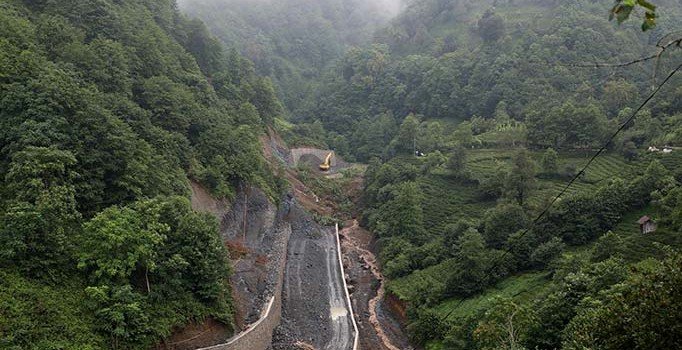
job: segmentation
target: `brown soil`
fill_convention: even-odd
[[[325,216],[330,216],[333,212],[333,203],[320,197],[298,179],[296,170],[291,167],[291,163],[289,150],[284,142],[278,134],[269,127],[267,135],[261,136],[262,149],[266,159],[273,169],[283,170],[284,175],[291,187],[292,191],[297,203],[310,212]]]
[[[156,349],[173,350],[190,350],[213,345],[224,340],[226,334],[230,334],[230,329],[226,325],[211,318],[207,318],[203,323],[188,325],[176,331],[168,340],[161,344],[157,345]]]
[[[196,211],[210,213],[217,217],[222,217],[224,214],[230,207],[230,203],[226,200],[217,200],[200,184],[194,181],[190,181],[191,194],[191,206]]]
[[[400,325],[407,325],[407,314],[406,310],[407,306],[405,302],[399,299],[398,297],[391,293],[387,293],[385,297],[383,305],[392,313]]]
[[[409,344],[400,327],[394,327],[399,323],[392,319],[391,313],[378,313],[379,307],[383,301],[385,292],[383,283],[384,279],[377,260],[373,252],[374,238],[372,234],[358,225],[357,220],[353,220],[340,232],[342,239],[342,248],[344,252],[344,266],[351,279],[353,290],[351,297],[360,334],[360,348],[368,350],[378,349],[385,350],[394,350],[409,349]]]

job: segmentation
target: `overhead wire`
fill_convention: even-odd
[[[635,118],[640,111],[650,102],[661,89],[676,73],[682,69],[682,64],[680,64],[662,81],[634,111],[607,140],[604,144],[588,161],[577,174],[573,176],[569,182],[563,188],[531,223],[518,237],[520,239],[530,232],[535,226],[547,213],[552,206],[567,192],[577,179],[581,177],[598,156],[606,150],[619,133],[623,131]],[[512,250],[513,246],[509,246],[491,265],[487,270],[483,278],[478,281],[479,284],[491,277],[493,271],[500,266],[494,266],[501,262]],[[450,310],[445,316],[441,318],[441,321],[447,320],[454,311],[464,302],[465,298],[461,298]]]

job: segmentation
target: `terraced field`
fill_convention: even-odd
[[[465,182],[458,180],[447,170],[438,170],[428,176],[419,178],[418,182],[424,196],[423,205],[426,229],[433,234],[442,234],[445,226],[460,219],[480,219],[487,210],[495,205],[495,201],[486,201],[482,199],[475,181]],[[641,162],[650,162],[646,158],[639,162],[627,163],[621,156],[614,154],[605,154],[595,160],[583,177],[576,181],[568,191],[567,195],[593,191],[610,179],[617,177],[628,178],[642,172]],[[498,169],[507,170],[511,167],[512,158],[517,151],[512,149],[477,149],[468,151],[466,167],[473,179],[480,179],[493,175]],[[534,207],[539,208],[560,192],[568,182],[568,176],[559,178],[537,178],[537,188],[527,202]],[[567,168],[580,169],[588,160],[589,154],[574,154],[560,154],[559,170],[563,171]],[[394,162],[407,163],[418,165],[419,161],[413,157],[401,157],[393,160]],[[542,152],[533,152],[532,155],[538,165],[542,157]],[[678,160],[682,167],[682,157],[667,160],[671,168]]]
[[[626,260],[634,262],[650,257],[659,257],[665,254],[663,246],[682,247],[682,235],[678,232],[674,232],[660,225],[656,232],[648,234],[641,234],[637,220],[644,215],[649,215],[656,218],[656,209],[650,206],[640,210],[634,211],[623,217],[621,221],[612,231],[619,235],[623,240],[623,255]]]
[[[551,280],[547,272],[529,272],[507,278],[499,283],[495,286],[488,289],[483,293],[475,297],[467,299],[463,302],[459,299],[453,298],[436,305],[433,309],[442,317],[452,312],[448,318],[451,319],[465,318],[484,311],[490,308],[494,302],[496,297],[506,298],[510,298],[519,304],[527,304],[534,303],[536,299],[546,292],[550,285]],[[440,350],[445,349],[441,341],[433,341],[426,345],[426,350]],[[457,307],[453,312],[453,307]]]
[[[420,176],[417,181],[423,195],[424,226],[432,235],[442,235],[447,225],[462,219],[480,220],[488,209],[495,206],[496,200],[483,200],[476,181],[464,181],[459,179],[447,169],[438,169],[426,176]],[[533,271],[506,278],[480,295],[464,300],[461,304],[459,299],[448,299],[431,308],[442,316],[457,306],[451,317],[465,317],[488,309],[496,296],[508,297],[521,304],[530,305],[547,292],[552,284],[546,271]],[[613,178],[631,179],[643,173],[650,162],[656,158],[667,168],[674,173],[682,174],[682,150],[671,154],[647,154],[634,161],[626,161],[620,154],[609,153],[599,156],[569,190],[567,195],[593,192]],[[682,235],[660,228],[655,234],[641,235],[636,220],[643,215],[655,215],[655,209],[650,207],[628,213],[613,230],[623,238],[623,255],[628,262],[636,262],[649,257],[660,257],[664,252],[662,245],[682,247]],[[571,178],[567,173],[578,171],[585,165],[593,153],[560,153],[558,167],[563,176],[552,177],[538,176],[536,189],[527,202],[535,212],[563,189]],[[511,168],[513,157],[517,151],[513,149],[474,149],[468,151],[466,168],[472,179],[481,179],[493,175],[500,170],[506,171]],[[436,287],[446,265],[438,264],[415,273],[389,281],[388,289],[403,299],[413,298],[413,286],[422,283],[435,283]],[[595,241],[585,245],[567,248],[565,253],[582,260],[589,260]],[[404,157],[397,161],[421,167],[421,160],[414,157]],[[442,342],[434,341],[426,345],[427,350],[444,350]],[[537,164],[539,173],[543,151],[534,151],[532,156]]]
[[[450,223],[456,222],[460,219],[475,218],[480,218],[488,208],[494,206],[495,202],[481,202],[479,197],[477,188],[475,184],[462,183],[445,174],[439,174],[419,179],[419,185],[424,194],[422,207],[423,209],[426,229],[435,234],[442,234],[445,227]]]
[[[667,169],[673,172],[678,172],[682,171],[682,149],[678,149],[672,152],[674,153],[666,154],[659,153],[651,154],[647,154],[646,156],[642,157],[648,161],[655,159],[659,160]]]
[[[587,183],[595,183],[615,175],[626,176],[634,173],[641,169],[641,163],[637,162],[630,163],[624,160],[620,155],[614,154],[602,154],[595,160],[586,173],[585,177],[581,181]],[[513,150],[489,149],[469,150],[468,157],[467,166],[474,176],[489,174],[496,170],[497,166],[509,167],[512,158],[517,151]],[[559,170],[564,170],[568,165],[578,169],[585,165],[592,153],[560,153]],[[533,159],[539,164],[544,152],[532,152]],[[682,165],[682,154],[678,157],[668,157],[667,162],[680,162],[677,164]]]
[[[439,315],[444,316],[452,312],[450,317],[455,318],[468,316],[487,309],[490,305],[491,299],[498,296],[503,297],[512,298],[518,302],[526,302],[531,301],[543,292],[550,278],[549,272],[529,272],[507,278],[496,285],[488,289],[483,293],[473,298],[469,298],[462,302],[457,298],[449,299],[433,308]],[[454,306],[459,306],[453,313],[452,310]]]
[[[637,162],[630,163],[625,161],[620,155],[612,154],[607,154],[599,156],[581,178],[576,181],[568,191],[568,195],[584,192],[593,191],[605,182],[615,177],[627,178],[639,174],[642,170],[641,163]],[[500,168],[506,170],[511,167],[511,161],[516,150],[483,149],[479,150],[471,150],[468,155],[467,167],[474,178],[480,178],[494,174]],[[538,185],[537,190],[528,201],[532,205],[537,206],[556,195],[564,188],[570,178],[538,178]],[[563,172],[566,168],[581,169],[589,159],[590,154],[567,153],[560,155],[559,171]],[[542,157],[542,152],[532,152],[534,160],[539,164]],[[682,156],[679,161],[682,167]],[[648,163],[649,159],[642,160]]]
[[[438,170],[428,176],[419,178],[418,183],[424,195],[423,208],[426,228],[433,234],[442,234],[445,226],[462,218],[481,219],[487,209],[495,206],[495,201],[482,201],[476,182],[465,182],[458,180],[447,170]],[[444,316],[452,307],[459,305],[451,317],[465,317],[489,308],[494,296],[509,297],[522,304],[532,304],[541,295],[545,293],[551,284],[546,272],[529,272],[503,279],[494,287],[475,297],[467,299],[460,305],[460,299],[449,299],[433,307],[434,311]],[[658,159],[669,170],[679,173],[682,168],[682,151],[671,154],[647,154],[630,163],[620,155],[611,153],[598,156],[582,177],[578,179],[568,191],[568,195],[594,191],[610,180],[616,178],[630,179],[643,173],[652,159]],[[636,220],[643,215],[655,214],[655,209],[650,207],[627,214],[613,230],[623,238],[623,256],[632,263],[646,258],[663,254],[661,244],[677,247],[682,246],[682,236],[660,228],[655,234],[641,235]],[[473,179],[479,179],[493,175],[498,169],[509,170],[516,150],[478,149],[468,151],[466,167]],[[566,186],[571,176],[553,178],[537,177],[537,187],[527,203],[537,208],[556,195]],[[565,173],[567,169],[580,170],[589,159],[592,153],[562,153],[558,166],[559,172]],[[400,296],[423,276],[410,275],[391,281],[391,289]],[[568,248],[565,253],[588,260],[594,242],[586,245]],[[442,343],[435,341],[425,347],[430,350],[443,349]],[[539,167],[543,152],[533,152],[532,155]],[[440,269],[438,264],[425,270]]]

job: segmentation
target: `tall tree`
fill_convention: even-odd
[[[157,202],[140,202],[133,206],[124,208],[112,207],[105,210],[86,223],[79,252],[79,267],[90,271],[95,281],[111,282],[120,284],[129,282],[132,277],[136,273],[145,280],[147,292],[152,291],[149,282],[149,272],[157,268],[159,248],[163,243],[169,230],[168,226],[159,222],[160,208]]]
[[[603,349],[638,349],[643,348],[672,349],[682,347],[682,327],[679,321],[680,310],[682,310],[682,291],[679,287],[682,282],[682,276],[679,272],[682,267],[682,256],[678,253],[668,257],[664,261],[655,263],[653,267],[634,272],[623,283],[615,285],[601,297],[584,299],[576,316],[564,331],[565,338],[562,348],[569,349],[598,348]]]
[[[484,234],[487,244],[494,248],[500,248],[506,243],[509,236],[513,233],[526,227],[528,223],[528,218],[521,206],[513,203],[500,203],[495,207],[486,211],[483,222]]]
[[[447,166],[456,176],[460,176],[465,173],[466,169],[466,160],[467,152],[465,148],[459,144],[450,152],[448,160]]]
[[[480,319],[474,332],[475,339],[482,349],[524,350],[523,344],[527,335],[527,330],[534,321],[535,315],[534,310],[525,305],[520,305],[512,300],[505,298],[497,298],[492,302],[492,306]]]
[[[495,13],[494,9],[488,9],[481,18],[478,22],[478,26],[479,34],[485,41],[496,41],[501,38],[504,34],[505,26],[504,19]]]
[[[5,179],[8,189],[8,195],[5,211],[0,214],[0,257],[6,259],[19,266],[23,266],[33,274],[42,275],[58,274],[60,267],[54,264],[63,264],[68,260],[81,217],[77,209],[74,187],[71,183],[78,174],[74,170],[76,160],[72,153],[55,148],[37,147],[30,146],[15,153]]]
[[[548,148],[544,153],[541,162],[542,170],[544,174],[551,175],[555,175],[558,171],[558,154],[553,148]]]
[[[456,271],[448,277],[447,288],[448,294],[452,295],[467,296],[479,291],[484,288],[488,281],[484,280],[487,262],[485,242],[481,234],[473,228],[466,230],[458,240],[457,245],[457,252],[455,256],[456,266]]]
[[[622,252],[624,243],[622,238],[610,230],[608,232],[599,238],[592,249],[591,254],[591,260],[596,262],[603,261],[612,257],[618,257],[622,255]]]
[[[505,188],[506,195],[511,199],[515,201],[520,205],[524,205],[525,201],[536,187],[535,172],[535,164],[530,156],[530,154],[527,150],[523,149],[516,153],[513,159],[513,164],[506,181]]]
[[[403,182],[396,186],[392,192],[392,198],[380,207],[375,226],[379,234],[386,237],[395,236],[402,236],[411,239],[420,239],[423,232],[423,213],[421,205],[422,197],[415,182]]]
[[[419,125],[419,121],[414,114],[409,114],[403,121],[399,128],[398,133],[394,140],[391,143],[391,147],[397,151],[403,153],[410,153],[414,151],[415,147],[419,147],[416,143],[417,132]]]

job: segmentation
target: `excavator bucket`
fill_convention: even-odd
[[[333,153],[334,152],[330,152],[326,157],[324,163],[322,163],[319,165],[319,169],[322,171],[328,171],[330,168],[331,164],[331,160]]]

